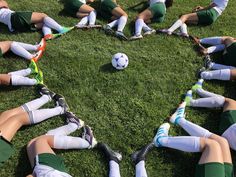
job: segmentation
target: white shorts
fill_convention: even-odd
[[[55,169],[48,166],[44,165],[37,164],[34,168],[33,175],[35,175],[37,177],[72,177],[72,176],[64,172],[63,172],[56,170]]]

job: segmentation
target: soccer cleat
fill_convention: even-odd
[[[117,38],[124,40],[128,40],[128,39],[124,34],[122,31],[116,31],[115,34]]]
[[[103,31],[104,29],[105,33],[109,35],[114,34],[114,32],[112,28],[108,25],[104,25],[106,26],[103,26]]]
[[[182,102],[177,109],[174,114],[170,117],[169,122],[170,122],[174,124],[178,124],[179,119],[184,118],[185,112],[186,102]]]
[[[122,155],[119,153],[112,150],[107,144],[103,143],[98,142],[100,143],[97,144],[97,148],[101,149],[105,154],[106,156],[109,160],[110,161],[112,160],[118,163],[122,160]]]
[[[74,29],[74,27],[63,27],[63,29],[58,33],[61,35],[63,35]]]
[[[170,35],[172,35],[172,32],[167,29],[159,29],[161,30],[156,30],[157,33],[162,33]]]
[[[151,34],[155,34],[156,32],[156,30],[152,29],[150,30],[148,30],[143,33],[144,36],[151,35]]]
[[[39,45],[39,46],[37,50],[40,51],[40,50],[44,51],[46,47],[46,41],[43,37],[38,45]]]
[[[207,69],[211,69],[212,65],[212,61],[210,57],[210,55],[206,55],[204,58],[204,67]]]
[[[156,147],[160,147],[162,146],[159,141],[161,138],[169,136],[168,135],[168,133],[170,128],[170,124],[169,123],[165,123],[163,124],[159,127],[155,136],[153,140],[153,142]]]
[[[195,85],[192,86],[192,91],[196,92],[197,89],[201,89],[202,87],[202,85],[204,81],[203,79],[199,79],[195,84]]]
[[[62,35],[58,33],[56,34],[48,34],[44,36],[44,38],[46,41],[51,40],[52,40],[61,36]]]
[[[88,149],[93,148],[97,145],[97,142],[93,134],[93,132],[91,128],[87,125],[85,126],[84,127],[84,131],[82,137],[82,138],[86,140],[90,145],[88,148]]]
[[[40,49],[31,60],[35,61],[33,62],[38,62],[38,60],[42,57],[43,53],[42,49],[41,51]]]
[[[154,142],[150,143],[142,148],[142,149],[135,152],[131,155],[131,158],[134,163],[137,164],[141,161],[145,161],[145,158],[147,154],[150,150],[154,148],[154,143],[152,143]]]
[[[185,103],[186,101],[186,106],[190,106],[190,103],[192,99],[192,90],[189,90],[186,94],[184,101]]]
[[[77,125],[79,130],[81,128],[84,126],[84,121],[83,121],[76,116],[76,115],[71,112],[67,112],[65,113],[66,121],[69,125],[69,123],[73,123]]]
[[[41,95],[48,95],[52,100],[56,94],[57,93],[53,92],[47,88],[47,86],[43,84],[39,84],[37,87],[38,90]]]
[[[144,38],[143,37],[141,34],[139,35],[135,35],[129,38],[131,39],[128,40],[136,40]]]
[[[197,44],[198,49],[197,49],[200,54],[204,56],[208,55],[208,51],[207,50],[203,45],[199,43],[200,44]]]
[[[171,34],[185,38],[189,38],[189,35],[186,33],[178,32],[174,32]]]
[[[43,84],[43,72],[41,71],[39,71],[37,75],[35,75],[34,79],[36,79],[37,83],[36,82],[37,86],[39,84]]]
[[[37,65],[36,64],[32,59],[31,61],[28,68],[32,69],[31,70],[31,74],[37,74],[39,72],[38,69]]]
[[[102,28],[102,25],[99,25],[92,24],[88,25],[89,30],[90,29],[95,28],[99,29]]]
[[[63,108],[63,110],[61,114],[63,114],[67,112],[68,110],[69,112],[69,108],[68,104],[67,104],[65,99],[62,95],[56,94],[53,98],[55,101],[57,106],[59,106]]]
[[[198,69],[197,73],[197,77],[200,79],[202,78],[202,74],[201,76],[202,72],[204,72],[208,70],[204,67],[203,67],[199,69]]]

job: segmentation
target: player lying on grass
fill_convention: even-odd
[[[197,99],[193,99],[192,96],[192,92],[191,90],[187,92],[186,96],[185,101],[187,104],[187,106],[195,107],[214,108],[223,108],[223,111],[220,117],[219,133],[225,138],[228,140],[229,144],[232,149],[236,150],[236,140],[235,142],[236,134],[236,101],[232,99],[213,93],[204,90],[202,87],[203,80],[201,78],[192,88],[192,90],[198,94],[201,98]]]
[[[200,25],[210,25],[220,16],[227,6],[228,2],[228,0],[212,0],[212,2],[207,6],[206,7],[198,6],[193,9],[193,12],[188,14],[182,15],[181,16],[170,28],[162,30],[159,31],[162,32],[166,33],[170,35],[177,29],[180,28],[180,32],[181,32],[183,36],[188,36],[187,27],[186,23],[187,24]]]
[[[41,13],[28,11],[14,11],[10,10],[8,3],[4,0],[0,0],[0,22],[3,23],[8,26],[8,27],[11,32],[16,31],[16,32],[35,31],[39,29],[42,29],[44,36],[46,40],[52,39],[71,30],[72,28],[63,27],[54,20],[46,15],[45,13]],[[52,34],[52,29],[58,32],[57,36]]]
[[[95,25],[97,12],[96,11],[96,10],[87,4],[85,3],[90,3],[94,1],[95,0],[63,0],[64,8],[67,13],[74,17],[81,19],[81,21],[75,26],[78,28],[98,28],[102,26],[100,25]]]
[[[35,62],[32,60],[28,68],[8,73],[9,74],[0,74],[0,85],[4,85],[21,86],[30,86],[39,84],[43,84],[43,75],[42,71],[39,71],[37,66]],[[29,75],[33,75],[33,78],[25,77]]]
[[[142,33],[142,29],[144,32],[143,36],[152,34],[156,32],[154,29],[150,28],[147,24],[151,23],[152,22],[156,22],[160,23],[164,21],[165,14],[166,12],[166,8],[168,8],[172,6],[173,0],[149,0],[149,7],[139,14],[136,19],[135,26],[135,35],[130,38],[130,40],[134,40],[143,38]]]
[[[9,51],[11,51],[15,54],[24,58],[28,60],[33,60],[36,62],[40,59],[46,46],[46,43],[44,39],[42,39],[40,43],[35,45],[28,44],[26,43],[11,41],[4,41],[0,42],[0,57],[1,57],[6,53]],[[29,51],[36,52],[35,54],[30,53]]]
[[[19,107],[1,113],[0,118],[0,166],[2,166],[4,162],[10,158],[14,151],[12,144],[10,142],[16,133],[22,126],[29,125],[33,125],[55,116],[63,114],[68,110],[68,107],[63,97],[54,93],[50,91],[46,88],[42,86],[39,92],[43,95],[39,98],[31,101]],[[54,99],[57,105],[55,108],[47,109],[38,109],[41,107],[52,100],[53,99]]]
[[[127,22],[128,15],[127,14],[116,2],[116,0],[101,0],[100,9],[101,16],[106,19],[110,20],[112,21],[105,26],[104,25],[104,29],[107,34],[113,34],[113,32],[112,28],[116,27],[117,25],[117,29],[115,33],[116,36],[121,39],[127,40],[127,38],[124,34],[123,31]]]
[[[27,150],[28,155],[31,165],[33,169],[33,174],[28,176],[32,176],[36,177],[40,176],[44,176],[71,177],[66,169],[62,158],[56,155],[53,149],[88,149],[93,148],[96,146],[103,151],[106,155],[110,162],[110,177],[120,177],[119,171],[119,167],[118,163],[121,159],[121,155],[115,152],[109,148],[109,146],[103,143],[97,143],[97,142],[90,127],[86,125],[85,127],[84,123],[81,119],[77,118],[74,114],[70,112],[66,112],[65,115],[67,124],[58,128],[48,131],[46,135],[40,136],[32,140],[28,143]],[[68,136],[73,132],[74,132],[78,129],[82,128],[84,126],[84,131],[82,137],[83,138]],[[118,169],[118,174],[116,173]],[[118,167],[116,165],[117,163]]]

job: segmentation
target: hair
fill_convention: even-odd
[[[166,0],[165,2],[166,8],[168,8],[172,6],[173,2],[173,0]]]

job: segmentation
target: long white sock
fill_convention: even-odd
[[[182,26],[183,22],[179,19],[168,29],[168,31],[173,32],[174,31],[181,26]]]
[[[235,69],[236,67],[230,66],[219,64],[212,62],[211,67],[211,69],[217,70],[222,69]]]
[[[222,97],[212,97],[202,98],[194,100],[191,100],[190,102],[190,106],[195,107],[213,108],[216,108],[223,107],[225,102],[225,98],[221,96]]]
[[[37,51],[37,50],[39,46],[40,45],[34,45],[20,42],[15,42],[26,50],[31,51]]]
[[[88,16],[84,16],[86,17],[83,17],[77,25],[83,25],[81,26],[86,25],[87,25],[88,21],[89,21],[89,17]]]
[[[120,177],[120,173],[119,164],[116,162],[112,160],[110,161],[109,162],[109,170],[110,168],[109,173],[109,177]]]
[[[127,17],[125,16],[121,16],[118,21],[118,24],[117,31],[121,31],[122,32],[123,31],[125,26],[127,22]]]
[[[30,70],[32,69],[29,68],[20,70],[11,72],[7,73],[10,75],[26,76],[30,75],[32,71]]]
[[[135,23],[135,35],[137,36],[141,35],[142,30],[144,22],[143,19],[137,19]]]
[[[56,107],[51,109],[45,109],[35,110],[28,112],[29,118],[30,120],[30,124],[36,124],[52,117],[59,115],[63,112],[63,108],[59,106]]]
[[[54,148],[57,149],[86,149],[91,145],[86,140],[79,137],[66,136],[62,135],[55,135],[54,138]]]
[[[108,24],[107,25],[111,27],[112,28],[113,28],[118,25],[118,20],[118,19],[111,22]]]
[[[231,73],[230,69],[225,69],[221,70],[217,70],[209,71],[205,71],[201,73],[201,78],[203,79],[210,80],[214,79],[221,80],[230,80],[230,77]]]
[[[220,44],[218,45],[212,46],[207,48],[207,53],[209,54],[221,51],[225,49],[225,45],[224,44]]]
[[[200,152],[200,137],[188,136],[179,136],[177,137],[165,137],[159,138],[159,142],[162,146],[171,148],[179,150],[186,152]]]
[[[43,25],[42,30],[42,31],[44,35],[45,36],[49,34],[53,34],[52,33],[51,27],[50,29],[47,25]]]
[[[217,45],[222,44],[222,37],[210,37],[206,38],[200,39],[200,43],[202,44]]]
[[[33,58],[34,56],[21,46],[16,42],[12,42],[11,47],[11,51],[15,54],[29,60]]]
[[[205,90],[201,88],[198,88],[196,91],[197,94],[201,97],[223,97],[224,99],[224,97],[218,94],[213,93]]]
[[[214,133],[209,132],[208,130],[203,128],[204,127],[200,127],[200,126],[193,123],[183,118],[179,119],[178,123],[189,135],[199,137],[203,137],[208,138]]]
[[[52,100],[51,99],[48,95],[42,95],[41,97],[36,99],[24,104],[25,105],[20,106],[27,112],[38,109],[38,108],[42,107],[42,106]]]
[[[47,16],[47,17],[44,18],[44,24],[48,26],[50,28],[55,30],[59,32],[63,30],[63,27],[59,24],[53,19],[52,18]]]
[[[136,172],[135,175],[136,173],[135,177],[148,177],[147,174],[145,166],[145,162],[144,161],[140,161],[140,162],[136,164],[135,169]]]
[[[26,77],[15,75],[11,75],[11,84],[14,86],[31,86],[37,84],[37,83],[36,79],[33,79]]]
[[[180,26],[180,32],[184,34],[187,34],[188,35],[187,25],[184,23]]]
[[[89,25],[95,25],[96,20],[96,16],[97,14],[95,10],[91,12],[90,13],[88,17],[89,21]]]
[[[77,130],[78,128],[77,124],[73,123],[69,123],[69,124],[62,126],[52,130],[50,130],[45,134],[50,135],[68,135]]]
[[[145,32],[148,31],[152,30],[144,21],[143,23],[143,29]]]

